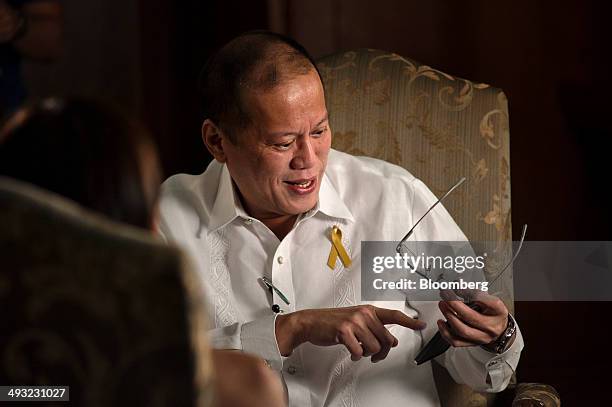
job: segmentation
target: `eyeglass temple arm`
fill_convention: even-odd
[[[466,181],[466,177],[462,177],[458,182],[451,187],[448,191],[433,204],[419,219],[411,228],[405,236],[401,240],[396,249],[396,251],[399,251],[401,246],[412,234],[417,225],[441,202],[454,190],[458,187],[464,182]]]
[[[517,250],[514,254],[512,258],[500,272],[493,281],[488,284],[492,286],[514,262],[518,256],[522,248],[523,243],[526,235],[527,228],[527,224],[524,224],[522,230],[521,238]]]

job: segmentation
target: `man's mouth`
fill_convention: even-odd
[[[311,192],[314,188],[316,184],[316,177],[289,181],[283,181],[288,184],[290,189],[296,192],[301,193],[307,193]]]

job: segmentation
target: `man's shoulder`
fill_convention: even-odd
[[[185,194],[190,193],[195,193],[199,185],[201,185],[204,179],[204,173],[196,175],[180,173],[171,176],[164,181],[161,186],[161,197],[164,198],[171,197],[179,193]]]
[[[402,167],[381,160],[365,157],[358,157],[335,151],[330,153],[327,175],[337,191],[339,196],[356,218],[371,219],[378,215],[378,228],[382,230],[384,225],[388,226],[386,230],[394,230],[398,225],[401,230],[406,229],[414,222],[416,216],[421,217],[438,199],[424,183]],[[425,240],[454,241],[468,240],[443,206],[439,205],[431,213],[420,228],[419,237]],[[397,233],[394,238],[398,238]]]
[[[177,211],[183,212],[188,211],[200,212],[212,206],[218,188],[219,178],[223,166],[216,162],[212,162],[204,172],[198,175],[184,174],[182,173],[173,175],[161,184],[160,205],[160,210],[162,217],[167,214]]]
[[[329,155],[327,169],[326,173],[334,185],[351,184],[351,187],[383,188],[381,189],[395,188],[401,185],[408,187],[418,179],[404,168],[380,159],[363,156],[355,156],[332,149]]]

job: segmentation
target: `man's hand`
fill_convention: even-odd
[[[381,308],[369,305],[351,307],[326,309],[304,310],[285,315],[278,316],[276,320],[276,333],[278,345],[282,356],[288,356],[300,343],[309,342],[319,346],[330,346],[342,344],[350,351],[352,360],[356,361],[363,357],[371,356],[372,362],[377,362],[387,357],[391,348],[397,346],[398,340],[385,328],[385,324],[397,324],[415,330],[423,329],[426,323],[409,317],[400,311]]]
[[[498,298],[487,294],[481,291],[457,291],[460,295],[479,306],[480,311],[473,310],[463,302],[451,291],[445,291],[441,293],[445,301],[439,301],[439,308],[448,321],[438,320],[437,323],[441,334],[446,341],[453,346],[460,347],[483,345],[487,345],[497,340],[506,328],[508,319],[508,311],[504,303]]]

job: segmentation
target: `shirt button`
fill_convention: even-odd
[[[290,375],[294,375],[297,371],[296,367],[292,366],[289,366],[287,370],[287,371]]]
[[[284,260],[285,259],[281,256],[280,255],[277,259],[277,260],[279,264],[283,264]]]
[[[246,218],[243,220],[246,225],[249,225],[253,223],[253,219],[249,218]]]
[[[277,304],[273,304],[271,308],[274,313],[280,313],[281,310],[279,305]]]

